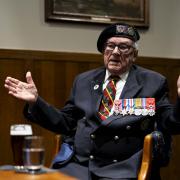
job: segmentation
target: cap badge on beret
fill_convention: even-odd
[[[122,25],[116,25],[116,33],[119,34],[117,33],[122,33],[126,31],[126,27]]]
[[[133,28],[132,27],[128,27],[123,25],[116,25],[116,33],[119,34],[123,34],[121,33],[126,34],[130,36],[135,36],[135,33]]]

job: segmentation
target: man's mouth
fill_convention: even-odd
[[[108,62],[112,63],[116,63],[116,64],[121,62],[118,60],[112,59]]]

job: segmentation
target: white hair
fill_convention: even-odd
[[[134,42],[133,46],[137,51],[139,47],[139,46],[137,42]]]

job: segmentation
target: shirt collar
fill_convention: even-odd
[[[119,76],[122,81],[126,82],[127,78],[129,74],[129,71],[126,71],[126,72],[120,75]],[[111,74],[106,68],[106,72],[104,82],[106,82],[111,75]]]

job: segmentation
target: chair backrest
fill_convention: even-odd
[[[172,151],[172,139],[171,135],[163,133],[160,131],[154,131],[153,133],[152,131],[153,141],[153,159],[154,163],[160,167],[164,167],[168,165],[169,163]]]
[[[143,152],[142,161],[140,169],[138,176],[138,180],[148,180],[150,176],[151,169],[152,163],[153,145],[153,138],[152,134],[147,134],[149,135],[146,135],[144,139]]]
[[[172,139],[171,135],[163,133],[160,131],[153,131],[152,133],[145,136],[143,150],[143,154],[142,161],[140,169],[138,176],[138,180],[149,180],[150,176],[152,172],[150,171],[152,170],[154,165],[158,168],[166,166],[169,164],[171,154],[172,150]]]

